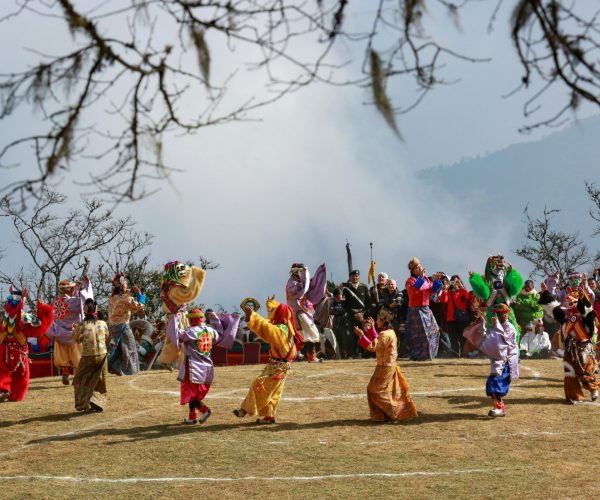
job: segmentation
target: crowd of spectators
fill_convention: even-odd
[[[323,302],[314,306],[313,316],[321,337],[320,350],[317,354],[317,359],[351,359],[372,357],[373,353],[364,350],[358,343],[354,328],[361,328],[367,318],[375,318],[382,308],[390,312],[393,318],[391,324],[397,336],[399,357],[406,358],[410,352],[406,326],[408,305],[408,294],[406,288],[399,288],[397,280],[380,271],[376,278],[376,284],[370,287],[362,281],[359,270],[349,272],[348,280],[329,291]],[[441,283],[441,287],[430,295],[430,308],[440,329],[439,357],[448,358],[485,356],[463,337],[463,331],[469,325],[485,316],[485,307],[457,274],[448,275],[442,271],[428,277],[432,281]],[[511,302],[521,332],[520,353],[522,358],[542,358],[563,357],[560,326],[553,318],[545,314],[538,302],[540,295],[533,280],[527,279],[520,293]],[[131,321],[131,326],[136,338],[141,369],[149,368],[159,351],[164,340],[164,321],[152,322],[140,317]],[[594,308],[600,318],[600,290],[598,284],[600,269],[595,269],[586,282],[595,295]],[[241,320],[236,338],[236,343],[260,342],[260,338],[250,331],[246,323]],[[212,310],[206,309],[207,322],[211,321]],[[300,353],[298,360],[306,359]],[[154,364],[158,369],[163,366]]]

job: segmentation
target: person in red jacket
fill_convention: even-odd
[[[410,344],[410,360],[419,361],[433,359],[437,356],[440,332],[438,325],[429,306],[430,295],[437,292],[441,288],[442,284],[440,280],[433,282],[426,276],[426,271],[417,257],[413,257],[408,264],[411,275],[406,282],[406,287],[409,299],[407,321],[407,339]]]
[[[464,328],[469,324],[469,314],[468,307],[470,298],[468,292],[459,276],[455,274],[451,277],[448,290],[441,292],[439,301],[447,304],[447,325],[450,338],[452,352],[456,353],[460,356],[462,352],[465,340],[462,335]]]

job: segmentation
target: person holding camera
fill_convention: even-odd
[[[465,287],[459,275],[454,274],[450,279],[448,288],[440,294],[440,302],[444,302],[447,304],[446,321],[451,347],[451,352],[459,358],[462,352],[465,340],[462,335],[464,329],[469,323],[469,314],[468,310],[469,298],[469,293]]]

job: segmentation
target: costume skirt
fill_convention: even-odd
[[[194,383],[190,380],[189,367],[189,361],[186,363],[185,376],[183,381],[181,381],[180,401],[180,405],[184,405],[196,400],[203,401],[210,389],[211,385],[209,384],[202,384]]]
[[[132,331],[127,323],[126,324],[110,325],[110,348],[108,357],[109,369],[110,372],[118,375],[136,375],[139,371],[139,361],[136,342]]]
[[[370,380],[367,390],[368,401],[371,420],[376,421],[394,421],[410,419],[417,416],[417,412],[416,407],[409,394],[409,386],[398,366],[380,366],[378,365]]]
[[[240,407],[251,416],[258,415],[262,417],[269,417],[274,418],[276,413],[277,408],[283,392],[285,380],[292,364],[285,362],[270,361],[265,367],[260,375],[252,382],[247,395]]]
[[[577,401],[585,400],[582,388],[592,392],[600,389],[600,375],[598,365],[594,356],[594,347],[592,342],[581,342],[572,338],[568,338],[565,342],[565,349],[563,357],[564,373],[564,390],[566,399]]]
[[[496,369],[492,368],[492,373],[488,377],[486,384],[486,395],[491,397],[491,396],[495,395],[503,397],[508,393],[511,380],[511,364],[507,361],[504,366],[500,375],[496,374]]]
[[[414,361],[422,361],[436,358],[438,350],[440,333],[439,328],[431,310],[426,306],[422,307],[408,308],[407,322],[406,326],[407,330],[407,334],[410,346],[410,359]]]
[[[93,356],[83,356],[80,361],[74,375],[73,382],[76,410],[83,411],[90,409],[90,402],[103,409],[106,407],[107,399],[107,395],[106,380],[108,375],[107,360],[107,354],[102,354]]]

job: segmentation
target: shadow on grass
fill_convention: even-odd
[[[8,422],[0,422],[0,428],[9,427],[15,425],[22,425],[30,423],[55,422],[61,422],[68,421],[74,418],[82,416],[86,413],[84,412],[78,412],[66,413],[51,414],[27,418],[17,420]]]
[[[557,378],[538,377],[524,376],[520,376],[519,379],[521,381],[538,381],[551,382],[554,384],[546,384],[546,387],[562,387],[562,385]],[[472,379],[482,379],[483,375],[474,374],[470,375],[451,373],[449,374],[437,373],[432,376],[435,378],[449,378]]]
[[[463,396],[430,396],[430,398],[445,399],[450,405],[459,405],[463,408],[468,409],[477,409],[489,406],[490,404],[490,398],[486,396],[465,395]],[[518,405],[560,405],[564,403],[564,398],[559,396],[555,397],[537,397],[527,398],[511,397],[510,392],[505,399],[507,406]]]
[[[31,385],[28,389],[28,391],[44,390],[53,389],[67,389],[70,387],[63,385],[59,380],[59,383],[55,385]]]
[[[246,429],[253,431],[267,431],[271,432],[325,428],[340,426],[363,426],[382,425],[363,419],[326,421],[303,424],[289,422],[272,425],[257,425],[255,421],[257,417],[251,417],[250,419],[237,424],[193,425],[185,425],[177,423],[117,429],[95,429],[64,435],[48,436],[32,440],[26,444],[32,445],[53,442],[66,442],[98,437],[123,436],[128,438],[104,444],[110,445],[155,439],[166,438],[174,436],[181,436],[196,433],[230,431],[236,429]]]
[[[436,359],[432,362],[428,360],[420,361],[398,360],[398,363],[401,368],[423,367],[440,366],[449,366],[453,367],[464,366],[473,367],[485,364],[485,359],[478,359],[471,362],[458,361],[454,362],[438,362]]]
[[[102,443],[112,445],[180,436],[196,433],[230,431],[236,429],[244,429],[250,432],[266,432],[270,433],[313,430],[318,429],[330,429],[336,427],[374,427],[391,424],[387,422],[374,422],[368,419],[340,419],[305,423],[289,422],[284,422],[273,425],[256,425],[254,417],[245,422],[236,424],[197,425],[191,426],[176,423],[118,429],[94,429],[65,435],[49,436],[29,441],[27,445],[33,445],[54,442],[68,442],[98,438],[122,437],[124,438]],[[427,413],[420,413],[418,417],[407,421],[398,422],[395,426],[411,426],[462,420],[477,420],[489,418],[478,413],[466,413],[443,413],[439,414]]]

